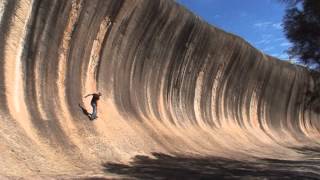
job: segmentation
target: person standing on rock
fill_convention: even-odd
[[[92,113],[88,115],[91,120],[93,120],[97,118],[97,101],[101,98],[99,97],[103,95],[99,92],[97,93],[89,94],[84,97],[85,98],[90,97],[88,96],[92,96],[91,103],[92,109],[93,109]]]

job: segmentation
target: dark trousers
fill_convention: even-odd
[[[97,104],[95,103],[91,103],[92,109],[93,107],[93,112],[91,113],[91,117],[94,118],[96,118],[97,114]]]

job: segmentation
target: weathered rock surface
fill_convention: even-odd
[[[313,89],[313,80],[306,69],[274,58],[262,53],[240,38],[209,25],[171,0],[1,0],[0,5],[0,172],[1,176],[22,176],[27,177],[64,175],[79,176],[102,174],[102,164],[106,162],[126,163],[136,155],[147,155],[153,152],[190,157],[219,157],[242,161],[254,161],[267,158],[271,159],[303,161],[317,158],[314,154],[319,146],[319,115],[305,105],[307,101],[306,93]],[[103,95],[98,106],[98,120],[89,121],[77,104],[82,103],[91,111],[88,99],[83,99],[84,95],[99,90]],[[315,174],[319,173],[319,163],[312,161],[312,165],[298,165]],[[305,151],[306,147],[315,151]]]

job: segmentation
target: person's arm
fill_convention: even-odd
[[[83,97],[85,98],[87,97],[90,96],[94,94],[89,94],[85,96]]]

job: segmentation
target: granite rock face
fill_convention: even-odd
[[[319,114],[306,105],[308,92],[314,88],[314,82],[308,70],[263,54],[241,38],[211,26],[171,0],[1,0],[0,5],[0,121],[0,174],[4,176],[19,176],[76,174],[99,174],[102,163],[110,161],[127,162],[135,155],[156,152],[177,155],[204,157],[208,156],[225,157],[239,160],[261,158],[300,160],[310,157],[298,148],[319,148]],[[98,104],[98,119],[91,121],[84,115],[78,104],[91,111],[90,100],[83,95],[98,91],[104,94]]]

